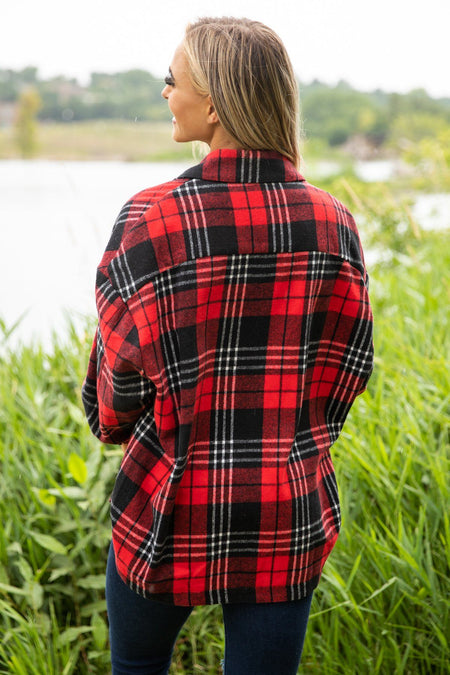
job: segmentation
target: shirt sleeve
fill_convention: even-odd
[[[100,284],[97,285],[97,300],[99,321],[90,357],[87,374],[82,389],[82,398],[88,422],[93,433],[104,443],[118,444],[128,441],[135,425],[143,413],[152,404],[155,388],[152,382],[145,376],[137,330],[132,317],[126,305],[118,293],[113,287],[106,273],[99,270]]]

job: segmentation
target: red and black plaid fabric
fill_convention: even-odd
[[[328,194],[308,184],[282,155],[264,151],[219,150],[172,182],[140,192],[123,207],[98,271],[96,292],[99,322],[82,396],[92,431],[105,443],[129,442],[110,501],[117,569],[130,588],[147,597],[180,605],[244,602],[275,602],[303,598],[316,587],[325,561],[336,540],[340,524],[339,499],[329,447],[338,437],[352,402],[365,388],[372,369],[372,322],[362,250],[354,221],[344,206]]]

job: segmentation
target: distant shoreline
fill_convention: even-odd
[[[174,143],[171,134],[172,128],[170,122],[135,122],[124,120],[99,119],[95,120],[71,122],[38,122],[37,127],[35,151],[29,159],[97,161],[153,162],[195,160],[192,143]],[[367,159],[368,160],[392,157],[392,150],[371,147],[365,139],[357,135],[348,140],[345,145],[332,148],[317,139],[310,139],[304,143],[309,157],[314,159],[327,158]],[[0,127],[0,160],[13,159],[23,159],[15,140],[15,131],[13,126]]]
[[[54,122],[42,122],[38,124],[36,137],[37,147],[31,159],[68,160],[110,160],[135,162],[142,161],[154,162],[163,161],[182,161],[193,157],[191,144],[176,144],[171,137],[171,124],[166,122],[134,122],[122,120],[96,120],[94,121],[62,123]],[[0,127],[0,159],[23,159],[15,142],[13,127]]]

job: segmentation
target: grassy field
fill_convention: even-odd
[[[356,403],[333,450],[342,504],[343,528],[314,598],[301,671],[318,675],[420,675],[448,673],[450,504],[447,480],[449,465],[450,376],[448,362],[450,326],[448,312],[450,252],[448,233],[427,233],[393,202],[377,198],[377,192],[358,198],[347,180],[333,186],[354,201],[361,213],[365,243],[371,247],[376,243],[391,254],[372,267],[370,288],[375,318],[376,365],[368,390]],[[55,336],[53,348],[45,352],[39,346],[8,349],[8,327],[4,325],[0,361],[0,673],[46,675],[109,674],[104,593],[104,569],[109,538],[108,497],[121,456],[120,448],[101,446],[89,432],[81,409],[80,387],[85,371],[94,326],[88,320],[83,335],[71,330],[63,340]],[[224,647],[218,607],[197,608],[184,629],[175,653],[172,674],[218,673]]]
[[[36,137],[36,151],[33,157],[57,160],[103,160],[148,161],[192,159],[191,144],[175,144],[171,138],[171,122],[131,122],[116,120],[100,120],[93,121],[66,123],[43,123],[38,126]],[[0,128],[0,159],[21,158],[15,142],[13,128]]]
[[[56,160],[76,160],[169,161],[193,159],[192,143],[175,143],[172,139],[170,121],[152,122],[136,122],[113,119],[102,119],[80,122],[61,123],[53,122],[43,122],[36,125],[35,148],[30,158]],[[352,160],[337,148],[331,148],[316,139],[310,139],[308,143],[308,155],[314,172],[314,162],[326,158],[337,162],[338,167],[351,166]],[[21,154],[15,136],[14,127],[0,127],[0,159],[21,159]]]

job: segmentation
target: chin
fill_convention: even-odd
[[[175,131],[172,135],[172,140],[178,143],[182,143],[190,141],[192,139],[184,137],[180,134],[176,132]]]

